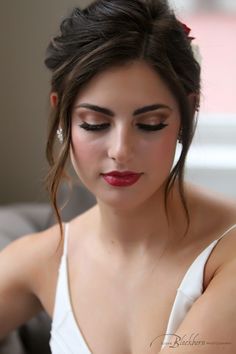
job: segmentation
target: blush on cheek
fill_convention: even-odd
[[[81,140],[77,140],[76,143],[73,143],[73,150],[76,160],[82,163],[87,162],[85,161],[89,162],[93,161],[99,150],[101,150],[101,142],[100,144],[96,144],[93,142],[84,141],[83,139],[79,139]]]
[[[102,143],[95,140],[91,141],[86,135],[77,133],[72,131],[71,154],[71,161],[74,168],[78,176],[83,179],[87,177],[91,174],[93,169],[96,169],[96,165],[101,158],[98,155],[101,149]]]
[[[158,147],[156,150],[155,156],[153,156],[153,160],[154,160],[164,168],[169,169],[172,167],[175,155],[176,149],[176,145],[177,143],[175,138],[172,134],[171,136],[167,136],[161,141],[159,141]]]

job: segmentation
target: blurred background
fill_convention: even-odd
[[[84,7],[92,1],[66,0],[34,1],[30,0],[10,1],[2,0],[0,4],[1,45],[0,49],[1,61],[1,81],[0,116],[1,124],[0,137],[0,204],[6,204],[18,202],[47,202],[48,198],[42,182],[47,170],[47,165],[45,157],[45,148],[49,103],[48,98],[50,86],[50,76],[43,63],[45,50],[51,36],[55,34],[63,17],[71,11],[72,7],[77,5]],[[199,126],[187,162],[186,178],[194,182],[207,187],[225,195],[236,197],[236,109],[235,100],[236,71],[235,67],[236,59],[236,0],[169,0],[170,4],[174,7],[180,19],[192,29],[191,35],[197,39],[192,42],[200,47],[202,68],[202,100],[199,118]]]

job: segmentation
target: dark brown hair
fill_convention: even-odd
[[[185,161],[195,130],[195,113],[188,101],[188,95],[192,93],[196,94],[196,108],[199,104],[200,90],[200,67],[194,56],[189,38],[184,27],[164,0],[97,0],[82,10],[78,7],[74,8],[71,14],[63,20],[60,26],[60,33],[51,40],[46,52],[45,65],[52,71],[51,91],[58,93],[58,105],[51,111],[49,132],[46,152],[50,168],[46,181],[51,200],[62,232],[62,223],[57,201],[57,193],[61,180],[66,177],[65,168],[69,153],[71,137],[71,113],[74,102],[80,90],[97,74],[113,66],[119,66],[135,60],[142,60],[148,63],[163,79],[176,99],[179,105],[181,120],[181,135],[182,151],[179,159],[169,175],[165,189],[165,209],[168,216],[167,203],[168,195],[177,177],[181,199],[187,218],[189,228],[190,218],[184,194],[184,186],[183,182]],[[55,149],[56,135],[59,124],[63,129],[64,141],[59,150]]]

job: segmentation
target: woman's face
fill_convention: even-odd
[[[94,77],[80,93],[76,99],[72,113],[72,126],[71,159],[74,167],[80,179],[99,201],[118,207],[132,207],[156,195],[169,175],[173,164],[177,139],[180,126],[180,117],[178,105],[176,100],[158,74],[147,64],[143,62],[134,62],[124,66],[111,68]],[[127,186],[115,186],[108,183],[102,175],[114,171],[128,171],[142,173],[137,183]]]

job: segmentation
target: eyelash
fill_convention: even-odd
[[[106,124],[89,124],[85,122],[83,124],[79,125],[82,129],[84,129],[88,131],[95,131],[95,132],[99,131],[104,130],[107,128],[108,128],[109,124],[105,123]],[[140,129],[144,130],[148,132],[158,131],[164,129],[168,124],[161,123],[157,125],[136,124],[140,127]]]

